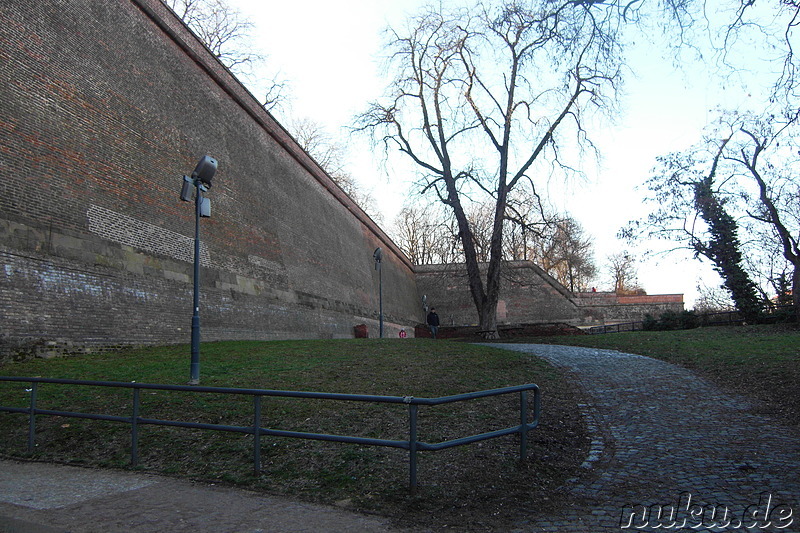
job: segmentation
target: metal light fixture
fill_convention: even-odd
[[[384,337],[384,322],[382,302],[382,272],[381,268],[382,256],[382,251],[380,247],[374,251],[373,256],[375,263],[375,267],[379,274],[379,337],[382,338]]]
[[[201,158],[190,177],[183,175],[183,183],[180,198],[184,201],[191,201],[193,186],[195,190],[195,227],[194,250],[194,283],[193,310],[191,334],[191,353],[190,376],[189,384],[198,385],[200,381],[199,352],[200,342],[199,291],[199,269],[200,249],[199,222],[201,217],[210,217],[211,211],[210,200],[202,195],[210,188],[213,177],[217,169],[217,160],[207,155]]]

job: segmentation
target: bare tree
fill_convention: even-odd
[[[540,239],[538,243],[547,245],[540,248],[541,255],[537,262],[550,274],[571,291],[584,290],[589,286],[597,274],[597,270],[593,257],[593,241],[584,231],[580,224],[573,217],[563,217],[555,223],[546,238]]]
[[[284,103],[285,99],[286,82],[279,79],[278,73],[264,79],[266,56],[256,51],[252,41],[253,24],[242,17],[239,11],[232,7],[227,0],[163,0],[170,7],[226,67],[263,96],[263,106],[269,110],[275,109]]]
[[[757,3],[751,0],[729,0],[713,6],[714,16],[704,18],[721,66],[719,73],[738,75],[749,82],[754,79],[771,80],[771,86],[762,94],[756,83],[745,90],[755,96],[750,106],[759,116],[748,116],[737,110],[726,111],[706,145],[715,147],[720,168],[717,195],[734,216],[744,236],[741,245],[743,270],[753,278],[751,292],[757,292],[761,305],[773,305],[767,286],[780,298],[785,298],[788,291],[792,294],[798,320],[800,316],[800,254],[798,247],[798,179],[792,165],[798,163],[798,119],[800,115],[800,58],[795,54],[797,27],[800,22],[800,3],[796,0],[769,0]],[[741,297],[733,296],[738,308],[742,307]],[[759,50],[758,61],[754,61],[753,49]]]
[[[565,134],[586,141],[582,117],[589,107],[605,108],[620,76],[619,51],[615,11],[587,2],[540,0],[527,4],[509,1],[496,6],[480,4],[466,11],[429,7],[411,21],[407,33],[394,32],[391,47],[399,70],[391,86],[392,94],[383,102],[375,102],[360,118],[360,127],[371,132],[389,148],[395,148],[416,164],[422,179],[421,190],[434,195],[454,213],[463,250],[472,298],[478,313],[480,327],[490,337],[497,337],[496,311],[500,286],[504,227],[509,197],[516,189],[532,185],[534,178],[571,170],[559,154]],[[486,276],[482,277],[468,205],[472,197],[492,200],[493,204]]]
[[[694,311],[698,313],[717,313],[735,311],[735,306],[730,298],[730,294],[723,286],[707,287],[699,284],[697,288],[699,295],[694,307]]]
[[[797,205],[800,200],[800,182],[794,170],[786,165],[787,158],[797,163],[798,146],[792,136],[787,135],[795,121],[785,124],[775,124],[773,116],[764,121],[752,121],[742,124],[734,133],[737,137],[736,149],[725,156],[730,163],[743,170],[745,176],[753,181],[757,188],[757,195],[743,197],[753,207],[746,212],[750,218],[768,227],[784,258],[791,266],[791,290],[797,319],[800,323],[800,242],[798,236],[800,232],[800,210]],[[777,157],[781,162],[779,167],[768,159],[770,152],[778,152]],[[779,285],[785,285],[787,275],[781,274]],[[786,287],[776,287],[781,297]],[[785,146],[780,146],[782,140]]]
[[[800,319],[800,181],[794,169],[799,162],[798,126],[793,117],[743,115],[736,113],[724,113],[699,145],[681,153],[663,157],[657,174],[647,182],[652,195],[648,198],[655,208],[645,221],[636,221],[624,231],[629,236],[641,235],[666,237],[694,251],[698,256],[710,259],[722,277],[737,307],[749,320],[757,318],[761,306],[771,305],[772,295],[783,296],[789,288]]]
[[[684,152],[661,157],[654,176],[646,182],[651,194],[645,200],[655,207],[645,220],[632,221],[621,233],[631,240],[643,237],[667,239],[677,243],[677,248],[685,248],[694,252],[695,257],[709,260],[724,282],[739,310],[750,320],[754,320],[761,310],[755,285],[744,267],[739,222],[731,210],[733,196],[727,188],[730,183],[730,177],[724,165],[724,154],[729,138],[718,141],[710,138],[708,143],[694,147]]]
[[[544,210],[537,200],[530,210],[516,208],[512,216],[507,217],[507,223],[505,245],[505,257],[510,260],[532,260],[571,291],[584,290],[590,285],[598,272],[594,260],[594,242],[575,218],[566,214],[552,214]]]
[[[480,263],[490,263],[491,253],[493,231],[494,205],[487,203],[478,204],[472,202],[466,209],[466,217],[471,231],[472,241],[476,260]],[[455,236],[457,239],[459,235],[457,232]]]
[[[582,290],[589,286],[598,272],[594,262],[593,239],[585,233],[580,224],[571,216],[548,215],[536,208],[531,213],[523,213],[518,203],[514,215],[506,219],[507,228],[503,259],[507,261],[530,260],[536,263],[571,291]],[[437,206],[423,203],[403,208],[394,222],[393,237],[415,264],[427,264],[463,262],[463,255],[460,250],[457,224],[451,211],[447,213]],[[491,235],[491,204],[473,205],[467,215],[472,225],[476,252],[479,261],[486,263]]]
[[[375,199],[369,192],[364,190],[346,168],[347,152],[345,145],[333,139],[325,130],[323,126],[309,119],[299,119],[291,122],[289,129],[297,142],[326,172],[336,184],[372,218],[378,222],[382,222],[382,216],[376,205]]]
[[[452,218],[436,205],[422,204],[404,207],[398,214],[394,222],[392,236],[402,250],[406,253],[413,263],[418,265],[455,263],[461,256],[453,230]]]
[[[643,290],[639,285],[637,277],[638,275],[635,265],[635,258],[627,252],[623,251],[612,255],[608,257],[609,265],[609,272],[611,276],[614,288],[614,292],[620,295],[645,294]]]
[[[796,0],[772,0],[757,3],[752,0],[729,0],[722,5],[713,5],[714,15],[705,20],[722,20],[719,27],[711,27],[709,33],[723,68],[748,73],[753,67],[753,48],[770,52],[759,55],[761,60],[769,59],[769,72],[774,75],[768,102],[764,102],[765,106],[776,108],[789,113],[793,121],[797,120],[797,97],[800,86],[800,60],[794,51],[796,47],[796,29],[800,20],[800,3]]]
[[[549,234],[559,219],[556,215],[551,214],[544,206],[541,198],[533,188],[519,188],[508,198],[506,216],[506,227],[504,237],[504,257],[509,260],[538,260],[537,248],[542,240],[546,240]]]
[[[415,265],[434,264],[434,251],[431,243],[436,234],[427,217],[419,210],[413,207],[405,207],[399,212],[394,221],[392,234],[393,239]]]

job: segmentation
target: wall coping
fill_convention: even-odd
[[[173,11],[160,0],[129,0],[135,5],[208,74],[210,78],[268,134],[279,144],[353,215],[371,231],[373,235],[395,254],[410,270],[414,271],[414,265],[405,254],[365,211],[345,193],[310,155],[303,150],[292,136],[258,101],[255,97],[205,45]]]
[[[614,293],[605,292],[591,293],[582,292],[575,295],[582,306],[603,305],[630,305],[653,304],[676,303],[684,303],[684,295],[681,293],[650,295],[619,296]]]

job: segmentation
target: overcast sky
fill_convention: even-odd
[[[364,188],[373,191],[387,227],[402,206],[409,188],[408,175],[388,174],[380,164],[379,155],[373,157],[366,143],[346,136],[346,128],[367,103],[383,95],[387,79],[381,75],[383,32],[387,25],[401,27],[408,16],[425,3],[420,0],[394,0],[387,2],[372,0],[305,0],[301,2],[266,2],[262,0],[228,0],[255,24],[256,45],[267,54],[270,68],[277,70],[290,86],[291,107],[277,117],[307,117],[325,126],[331,135],[340,135],[350,143],[351,172]],[[641,200],[646,191],[635,188],[647,179],[658,155],[686,148],[696,142],[721,96],[734,102],[747,96],[733,86],[723,96],[704,70],[676,70],[659,52],[643,47],[635,52],[633,66],[636,76],[627,80],[620,121],[591,133],[604,158],[600,167],[587,169],[588,180],[553,188],[550,198],[555,207],[574,216],[595,239],[597,266],[605,271],[608,256],[624,250],[637,251],[616,239],[616,234],[625,223],[646,213]],[[707,285],[719,285],[719,277],[710,269],[684,254],[638,264],[639,282],[649,294],[684,293],[688,309],[693,306],[699,277]],[[609,288],[600,282],[599,289]]]

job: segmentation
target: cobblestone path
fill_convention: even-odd
[[[608,531],[704,531],[711,532],[756,531],[800,531],[800,431],[756,414],[743,397],[729,395],[686,369],[651,358],[605,350],[542,345],[499,344],[494,346],[534,354],[572,372],[588,397],[590,405],[583,406],[594,440],[584,468],[586,472],[568,485],[570,506],[557,516],[518,524],[517,532],[594,533]]]

